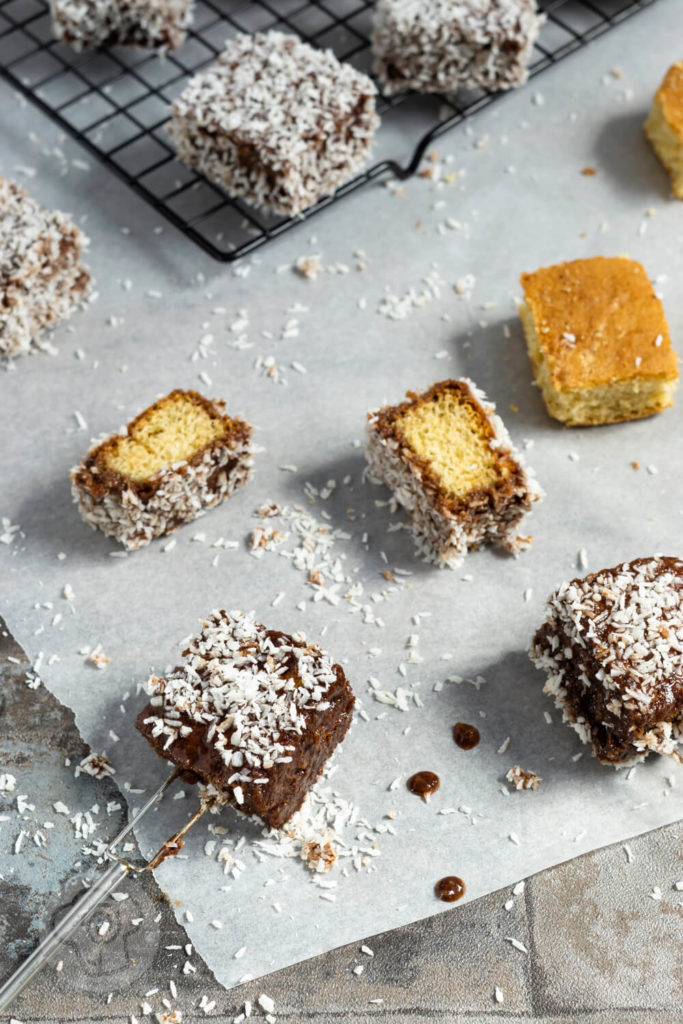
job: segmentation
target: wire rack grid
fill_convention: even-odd
[[[178,162],[165,130],[171,103],[192,75],[214,60],[232,34],[277,28],[297,34],[315,46],[332,49],[338,57],[369,73],[372,61],[370,40],[373,0],[196,0],[192,27],[181,50],[161,56],[121,47],[79,54],[54,38],[48,0],[0,0],[0,68],[8,80],[185,234],[217,260],[232,261],[244,256],[365,184],[387,174],[406,179],[417,170],[426,150],[440,135],[496,100],[501,94],[477,91],[444,96],[379,96],[378,111],[382,119],[376,149],[381,157],[329,197],[322,200],[298,218],[277,217],[253,209]],[[545,0],[541,4],[547,17],[529,63],[533,77],[633,14],[651,5],[655,0]],[[386,148],[400,138],[405,152],[402,156]]]

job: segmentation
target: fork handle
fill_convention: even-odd
[[[63,943],[92,913],[120,883],[129,871],[128,865],[117,861],[109,866],[105,872],[86,890],[80,895],[60,921],[49,931],[23,963],[17,969],[0,987],[0,1012],[7,1010],[26,985],[47,963]]]

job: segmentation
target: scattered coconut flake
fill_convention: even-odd
[[[258,998],[258,1003],[261,1008],[267,1013],[272,1013],[275,1008],[275,1004],[273,999],[264,993],[261,993]]]
[[[75,769],[75,778],[84,773],[90,775],[95,778],[101,779],[115,774],[115,770],[108,758],[105,754],[97,754],[93,752],[86,756]]]
[[[0,776],[0,792],[13,792],[16,787],[16,777],[10,773],[2,773]]]

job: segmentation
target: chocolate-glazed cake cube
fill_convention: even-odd
[[[226,416],[224,401],[208,399],[196,392],[176,389],[139,414],[122,433],[113,434],[92,448],[78,466],[71,470],[72,492],[84,522],[123,543],[126,550],[134,550],[149,543],[153,538],[167,534],[227,498],[248,479],[252,467],[251,426],[242,419]]]
[[[544,691],[553,696],[564,717],[601,762],[619,767],[644,758],[651,751],[681,760],[677,747],[683,742],[683,562],[677,558],[660,556],[642,558],[562,584],[549,600],[546,621],[536,633],[529,653],[534,664],[548,675]]]
[[[151,677],[152,700],[138,715],[137,727],[161,756],[196,775],[203,782],[213,786],[230,804],[247,815],[256,815],[271,827],[282,827],[301,806],[307,793],[351,725],[354,697],[341,666],[335,663],[316,645],[307,643],[302,634],[290,635],[266,628],[240,612],[213,611],[183,653],[184,661],[164,678]]]
[[[192,0],[50,0],[54,31],[58,38],[79,52],[87,49],[121,45],[144,49],[176,50],[183,44],[191,16]]]

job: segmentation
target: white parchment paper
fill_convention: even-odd
[[[155,787],[168,770],[133,730],[140,681],[169,664],[200,617],[215,607],[253,609],[268,626],[305,631],[343,662],[364,711],[345,743],[329,788],[356,805],[365,823],[345,832],[346,841],[371,851],[363,871],[334,869],[336,902],[324,899],[302,862],[253,855],[259,831],[228,810],[212,821],[228,831],[212,837],[201,823],[179,857],[157,872],[193,941],[220,981],[229,986],[338,945],[445,909],[431,891],[438,877],[453,872],[466,880],[468,900],[578,854],[673,821],[683,809],[680,769],[658,758],[627,774],[599,766],[559,718],[525,652],[551,589],[577,573],[581,548],[591,570],[654,552],[681,555],[681,406],[647,421],[589,430],[565,430],[548,418],[532,379],[514,306],[520,272],[570,257],[626,252],[643,261],[662,292],[674,339],[683,339],[683,205],[668,198],[668,182],[642,136],[641,125],[664,69],[677,58],[681,0],[664,0],[438,143],[443,186],[428,179],[413,180],[395,193],[378,185],[352,197],[236,269],[214,264],[155,215],[96,164],[83,170],[83,155],[38,113],[1,88],[2,173],[23,178],[46,204],[71,209],[90,235],[99,300],[54,336],[60,354],[24,359],[0,379],[3,457],[0,513],[22,528],[11,544],[0,545],[1,612],[55,694],[73,708],[85,739],[113,760],[121,786]],[[531,519],[534,547],[516,560],[484,550],[455,572],[437,570],[415,560],[410,539],[384,505],[388,493],[362,482],[365,411],[443,377],[470,375],[491,396],[548,494]],[[112,558],[117,545],[83,525],[71,500],[67,474],[97,434],[115,429],[160,394],[179,386],[199,387],[254,423],[260,452],[253,481],[223,506],[178,532],[170,550],[162,540],[126,558]],[[265,500],[304,506],[350,536],[333,542],[344,576],[359,583],[377,621],[367,623],[345,602],[314,602],[304,576],[276,552],[255,561],[245,546],[256,508]],[[168,801],[141,830],[140,841],[148,853],[183,821],[196,804],[190,790],[185,800]],[[298,256],[313,252],[350,270],[305,281],[287,269]],[[538,792],[504,795],[503,776],[515,762],[544,777]],[[419,768],[438,772],[443,785],[428,805],[408,793],[403,781]],[[401,298],[411,289],[424,297],[397,321],[377,312],[388,291]],[[468,754],[454,747],[450,727],[458,719],[480,727],[482,743]],[[225,874],[215,855],[224,839],[234,846],[244,834],[239,877]],[[373,699],[370,676],[388,690],[408,689],[410,710],[399,711]],[[104,671],[94,669],[79,650],[99,644],[111,661]],[[335,480],[330,497],[308,504],[306,481],[319,488]],[[475,285],[461,297],[451,287],[469,274]],[[258,358],[275,360],[280,380],[263,371]],[[400,586],[381,575],[399,570]],[[453,673],[476,682],[444,682]],[[368,269],[355,269],[360,248]],[[390,823],[396,835],[373,829]]]

